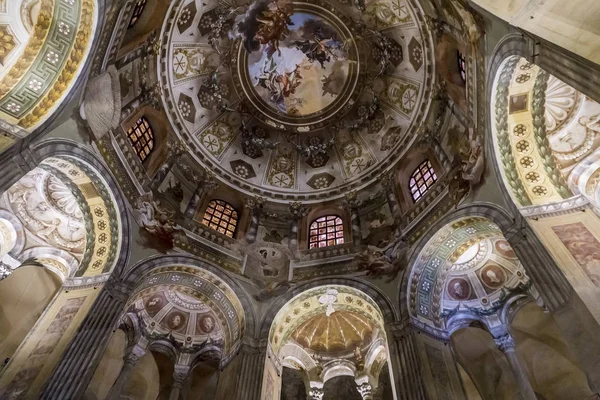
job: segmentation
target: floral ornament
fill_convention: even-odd
[[[523,157],[520,161],[521,166],[522,166],[525,168],[532,168],[534,164],[534,162],[532,158],[530,157]]]
[[[179,18],[178,24],[180,25],[184,25],[188,23],[192,17],[192,13],[190,9],[188,8],[184,8],[186,9],[183,9]]]
[[[182,116],[187,119],[190,116],[191,112],[191,107],[189,103],[184,101],[180,101],[179,106]]]
[[[201,84],[198,96],[201,106],[208,109],[215,109],[220,112],[229,111],[234,111],[228,105],[226,100],[229,94],[229,89],[227,85],[218,81],[218,73],[215,71]]]
[[[16,46],[16,42],[14,36],[9,32],[8,27],[4,26],[0,26],[0,63],[4,63],[5,58],[9,55]]]
[[[32,79],[28,84],[28,88],[36,92],[38,92],[42,87],[42,82],[36,79]]]
[[[540,177],[539,173],[535,172],[528,172],[525,177],[528,181],[532,183],[536,183],[540,181]]]
[[[520,137],[525,135],[528,131],[527,127],[526,126],[522,124],[518,124],[513,130],[513,132],[515,135]]]
[[[6,107],[7,110],[13,113],[16,113],[20,111],[22,107],[14,102],[10,102]]]
[[[543,186],[535,186],[532,190],[533,193],[538,196],[543,196],[547,194],[548,192],[547,188]]]
[[[69,35],[71,31],[71,27],[67,24],[63,22],[60,22],[58,28],[59,32],[66,36],[67,35]]]
[[[517,83],[521,84],[526,82],[530,80],[531,76],[531,74],[529,73],[525,73],[517,76],[516,81]]]
[[[530,144],[529,142],[525,140],[520,140],[516,145],[516,150],[522,153],[527,152],[530,148]]]

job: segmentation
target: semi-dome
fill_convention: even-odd
[[[363,316],[351,311],[342,310],[334,312],[330,315],[323,313],[315,316],[309,319],[297,328],[291,337],[299,344],[305,348],[318,352],[330,352],[349,351],[353,350],[357,347],[364,347],[370,343],[375,328],[370,320]]]

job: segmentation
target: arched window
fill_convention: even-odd
[[[437,176],[433,167],[429,160],[425,160],[418,166],[412,174],[409,183],[409,187],[412,197],[415,202],[421,198],[426,192],[437,180]]]
[[[311,223],[309,233],[309,248],[318,248],[337,245],[344,243],[344,238],[343,221],[341,217],[334,215],[329,215],[318,218]]]
[[[154,148],[154,135],[151,127],[145,117],[141,117],[136,121],[135,125],[128,130],[128,137],[136,153],[142,162],[149,156]]]
[[[457,50],[457,52],[458,68],[462,78],[463,82],[466,82],[466,61],[464,56],[461,52]]]
[[[137,0],[135,4],[132,16],[129,25],[128,24],[128,29],[133,27],[136,24],[143,12],[147,2],[147,0]]]
[[[235,232],[238,220],[238,212],[228,203],[222,200],[211,200],[206,209],[202,222],[205,225],[229,237],[233,237]]]

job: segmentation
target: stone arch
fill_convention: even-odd
[[[281,392],[283,366],[302,370],[308,393],[322,393],[325,382],[337,376],[350,376],[352,384],[362,392],[369,393],[377,389],[380,369],[388,360],[389,351],[386,324],[393,322],[393,311],[389,306],[389,301],[367,285],[358,280],[342,279],[326,279],[311,282],[296,289],[279,299],[262,321],[261,328],[261,339],[267,341],[267,355],[264,365],[262,396],[276,396]],[[327,337],[323,342],[313,341],[314,335],[304,336],[307,331],[322,329],[323,317],[327,322]],[[342,328],[339,318],[351,325],[354,318],[358,318],[357,325],[351,331],[352,335]],[[329,329],[329,323],[347,332],[342,341],[330,338],[334,336],[337,328]],[[364,337],[361,323],[372,327],[366,329],[371,333]],[[366,289],[375,294],[377,300],[361,289]],[[386,317],[392,319],[386,323]]]
[[[129,248],[131,237],[131,218],[125,198],[118,184],[111,171],[99,157],[86,147],[72,140],[52,138],[32,144],[30,149],[31,155],[30,167],[32,168],[49,158],[54,157],[59,158],[66,157],[79,163],[102,187],[103,196],[112,203],[118,217],[118,225],[111,229],[118,231],[120,240],[115,250],[113,265],[111,269],[117,272],[124,268],[129,258]]]
[[[436,230],[423,247],[421,242],[411,257],[409,291],[402,301],[406,301],[411,321],[421,328],[444,337],[448,335],[450,321],[456,316],[464,320],[468,315],[479,316],[484,320],[491,315],[496,315],[510,297],[522,293],[528,293],[532,284],[525,272],[519,259],[498,225],[486,217],[470,215],[454,218]]]
[[[292,299],[301,293],[316,287],[331,285],[344,285],[352,287],[365,293],[376,302],[382,313],[386,324],[390,324],[394,322],[398,321],[398,314],[391,300],[375,286],[369,282],[355,278],[327,278],[323,279],[318,279],[308,282],[289,291],[284,295],[278,298],[270,308],[260,323],[259,339],[264,340],[268,339],[269,331],[276,315],[283,306]]]
[[[466,217],[473,216],[483,217],[489,219],[498,226],[507,240],[508,240],[518,232],[519,227],[522,223],[522,217],[519,215],[514,219],[505,209],[495,204],[489,203],[472,203],[467,205],[463,205],[459,207],[453,212],[444,217],[426,231],[412,247],[407,266],[399,282],[399,307],[401,320],[408,318],[410,314],[408,311],[407,304],[409,281],[412,269],[416,263],[419,255],[425,246],[442,227],[455,220]]]
[[[215,275],[224,281],[233,291],[239,300],[245,312],[244,337],[255,338],[255,322],[254,309],[248,295],[245,291],[228,273],[217,267],[203,260],[193,256],[183,255],[172,255],[164,256],[158,255],[146,259],[139,262],[127,270],[123,272],[119,278],[125,285],[131,288],[148,273],[158,268],[181,265],[193,267],[205,270]]]

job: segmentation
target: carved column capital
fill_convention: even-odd
[[[505,335],[495,338],[494,339],[495,342],[497,346],[502,352],[513,351],[514,351],[516,345],[514,340],[509,334],[505,334]]]
[[[124,360],[124,364],[129,367],[134,367],[140,359],[141,358],[139,355],[132,352],[131,353],[127,353],[123,358]]]
[[[0,263],[0,281],[6,279],[12,273],[12,269],[7,265],[3,263]]]
[[[312,387],[309,391],[307,398],[307,400],[322,400],[324,396],[324,392],[322,388]]]
[[[176,371],[173,375],[173,387],[175,387],[182,388],[187,379],[189,375],[187,372],[180,371]]]
[[[364,382],[360,384],[357,384],[357,388],[363,400],[372,400],[373,398],[373,389],[370,383],[366,382]]]
[[[258,196],[254,196],[256,197],[251,197],[246,199],[244,205],[246,208],[254,210],[262,208],[265,202],[265,198]]]

